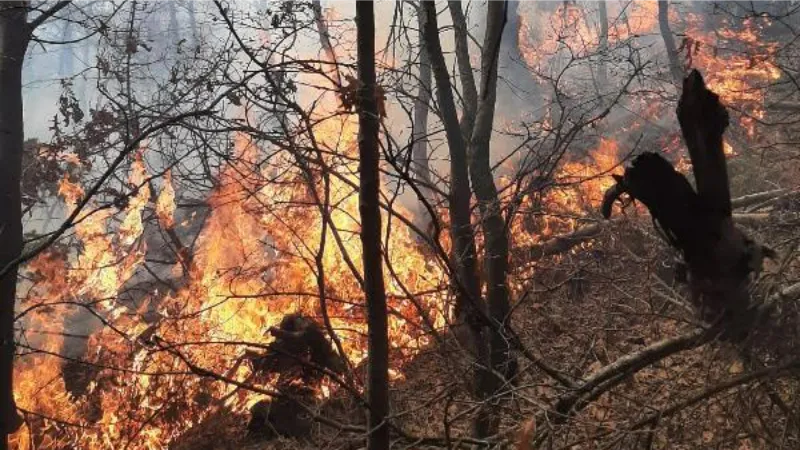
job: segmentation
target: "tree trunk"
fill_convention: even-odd
[[[199,38],[196,19],[196,15],[194,1],[188,1],[187,4],[189,20],[192,38],[192,44],[195,49],[199,43]]]
[[[169,20],[168,29],[168,46],[171,47],[175,45],[179,41],[180,37],[179,24],[177,15],[176,0],[169,0],[167,5],[168,9]]]
[[[507,278],[509,259],[509,243],[504,220],[501,213],[501,206],[491,170],[490,153],[493,120],[495,115],[495,110],[499,55],[502,35],[505,23],[505,2],[496,1],[489,2],[481,68],[480,97],[469,152],[469,167],[473,190],[477,198],[485,240],[483,263],[487,292],[489,315],[494,324],[490,331],[491,355],[491,367],[499,373],[512,376],[516,368],[511,362],[509,340],[505,332],[509,320],[510,305]],[[496,415],[491,409],[479,428],[486,434],[478,437],[485,437],[496,433],[498,422]],[[503,386],[503,380],[493,375],[489,387],[493,396]]]
[[[23,140],[22,83],[22,68],[29,37],[27,19],[27,2],[5,2],[0,5],[0,50],[0,96],[3,100],[0,106],[0,243],[0,267],[5,267],[20,255],[23,245],[21,210],[21,183]],[[17,268],[13,267],[0,280],[0,431],[2,435],[0,448],[7,448],[7,435],[15,431],[22,423],[17,413],[13,395],[14,329],[14,317],[17,275]]]
[[[68,44],[63,47],[60,52],[59,75],[62,78],[71,77],[74,73],[74,59],[73,50]],[[65,21],[62,33],[61,42],[67,42],[73,39],[73,26],[71,21]]]
[[[682,68],[679,62],[677,49],[669,23],[669,4],[667,0],[658,0],[658,18],[660,30],[665,46],[667,54],[670,71],[674,82],[676,86],[681,86],[684,77]]]
[[[435,197],[435,192],[428,187],[432,185],[428,153],[428,123],[429,105],[431,97],[431,89],[432,77],[429,57],[425,48],[421,45],[419,59],[419,88],[414,103],[413,112],[412,153],[411,170],[415,178],[421,185],[421,193],[425,196],[425,200],[432,204]],[[430,216],[430,212],[425,206],[421,205],[416,215],[420,229],[428,231],[434,218]],[[422,31],[424,24],[423,13],[420,7],[418,11],[418,21],[420,37],[420,42],[423,42]]]
[[[381,219],[379,205],[379,119],[376,90],[374,6],[372,2],[361,1],[356,4],[358,78],[361,83],[359,91],[359,122],[360,194],[361,238],[363,249],[364,285],[366,295],[368,327],[368,383],[367,387],[369,404],[367,449],[372,450],[384,450],[389,448],[389,426],[385,423],[389,410],[388,379],[389,352],[387,309],[382,267],[381,244]]]
[[[473,130],[478,101],[473,72],[469,54],[467,25],[460,1],[449,1],[448,3],[453,23],[456,49],[456,56],[462,90],[463,109],[460,127],[465,142],[469,142],[471,138],[471,134]]]
[[[336,85],[342,87],[342,81],[338,66],[336,53],[330,38],[330,35],[326,20],[323,15],[322,5],[320,0],[312,0],[312,9],[319,36],[321,46],[325,52],[328,59],[328,63],[332,65],[330,69],[333,73]]]
[[[446,134],[450,156],[450,170],[451,176],[449,198],[450,227],[453,265],[456,271],[455,282],[457,293],[455,311],[457,322],[467,324],[469,346],[475,354],[477,366],[473,383],[473,391],[479,402],[487,401],[491,391],[491,381],[493,376],[490,369],[489,346],[485,338],[485,321],[486,313],[480,294],[480,285],[477,275],[475,239],[471,222],[469,174],[468,169],[466,144],[458,120],[449,75],[441,47],[435,5],[434,1],[422,1],[425,22],[423,34],[436,84],[439,107]],[[486,421],[478,419],[474,424],[478,427],[482,427]],[[485,434],[485,430],[475,429],[476,434]]]
[[[453,262],[457,272],[457,285],[460,293],[456,308],[456,317],[466,317],[469,310],[480,305],[480,291],[477,277],[475,240],[470,218],[470,200],[471,196],[468,173],[466,143],[460,130],[449,76],[441,47],[434,1],[422,1],[422,6],[425,20],[424,33],[426,49],[430,58],[431,66],[436,83],[438,101],[449,149],[451,177],[449,195],[450,229],[452,245]]]
[[[501,42],[501,46],[504,54],[500,54],[500,67],[504,66],[503,61],[512,58],[521,58],[521,53],[519,50],[519,28],[521,24],[519,13],[520,0],[506,0],[506,24],[503,30],[503,34]]]
[[[677,115],[690,156],[697,185],[696,191],[683,175],[675,171],[669,162],[657,153],[644,153],[636,158],[623,176],[615,176],[617,184],[608,191],[603,203],[604,216],[609,217],[611,203],[623,192],[644,204],[671,244],[681,251],[689,276],[689,285],[693,301],[700,310],[701,319],[726,325],[726,337],[739,338],[753,316],[749,311],[749,279],[752,272],[760,270],[763,257],[769,254],[769,250],[755,243],[734,225],[723,144],[723,134],[728,124],[728,115],[716,94],[708,90],[701,75],[695,70],[683,81],[683,90],[677,109]]]
[[[598,12],[599,16],[598,18],[600,26],[599,47],[599,51],[600,59],[598,65],[597,90],[599,96],[608,88],[608,78],[606,61],[608,50],[608,24],[607,9],[605,1],[601,1],[597,4],[599,8]]]

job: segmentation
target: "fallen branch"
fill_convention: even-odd
[[[783,195],[789,192],[787,189],[777,189],[775,190],[767,191],[753,194],[745,195],[732,200],[731,203],[733,208],[745,208]]]
[[[598,440],[610,436],[615,433],[629,433],[644,428],[651,428],[650,432],[655,431],[651,429],[661,420],[672,416],[689,407],[727,391],[757,381],[779,378],[793,373],[800,369],[800,360],[794,360],[779,366],[766,368],[733,378],[701,391],[685,399],[675,403],[659,411],[650,414],[624,429],[615,428],[593,435],[589,439]]]
[[[732,216],[735,223],[746,226],[756,226],[765,224],[770,218],[770,214],[766,213],[734,213]]]
[[[564,253],[586,241],[596,238],[608,225],[621,223],[621,219],[617,218],[609,222],[600,222],[582,227],[570,233],[560,235],[543,242],[532,245],[527,249],[530,258],[537,259]],[[734,213],[733,218],[736,223],[747,226],[762,225],[770,218],[769,214],[765,213]],[[745,205],[754,204],[747,201]]]
[[[708,329],[698,329],[677,337],[662,340],[636,352],[622,357],[597,371],[576,388],[563,394],[549,411],[545,411],[542,416],[551,413],[556,414],[553,421],[557,423],[564,423],[570,417],[581,411],[593,401],[632,375],[657,362],[680,352],[697,348],[715,339],[719,334],[721,328],[715,327]],[[709,396],[708,392],[716,393],[762,376],[785,370],[789,367],[785,365],[765,369],[737,378],[697,395],[686,401],[664,410],[658,417],[663,417],[664,412],[674,413],[679,410],[678,405],[688,406]],[[754,308],[753,314],[764,317],[771,311],[771,307],[780,301],[791,301],[800,297],[800,283],[796,283],[771,296],[762,304]],[[534,439],[540,443],[546,436],[546,430]],[[650,422],[655,416],[651,417],[639,423],[640,427]],[[800,367],[800,360],[788,364],[795,368]],[[546,418],[537,416],[533,421],[540,422]]]
[[[573,232],[555,237],[541,243],[530,246],[528,252],[531,259],[537,259],[566,252],[578,245],[593,238],[597,237],[600,233],[607,225],[607,223],[599,222],[578,229]]]
[[[588,394],[595,398],[601,393],[607,391],[627,377],[658,361],[682,351],[696,348],[712,340],[717,335],[714,329],[697,329],[686,334],[657,342],[637,352],[623,356],[614,362],[600,369],[582,383],[578,388],[563,395],[551,410],[558,415],[555,419],[555,423],[562,423],[581,409],[575,406],[581,403],[585,406],[588,402],[579,402],[583,397]],[[593,392],[601,387],[600,392]]]

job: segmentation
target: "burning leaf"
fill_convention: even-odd
[[[175,202],[175,192],[172,183],[171,169],[164,174],[164,184],[156,202],[156,212],[161,226],[165,229],[173,228],[175,224],[174,220]]]

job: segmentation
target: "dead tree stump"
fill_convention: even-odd
[[[622,176],[615,175],[616,184],[606,192],[602,207],[603,216],[610,217],[612,205],[623,193],[643,203],[651,213],[655,226],[662,231],[667,241],[681,253],[685,267],[692,301],[699,310],[702,319],[723,326],[727,337],[745,330],[749,322],[750,295],[749,289],[752,273],[760,271],[763,258],[772,252],[747,237],[744,232],[734,225],[725,154],[723,150],[723,134],[729,123],[729,117],[717,94],[708,90],[700,73],[694,69],[685,79],[677,110],[678,119],[691,160],[697,189],[663,157],[656,153],[644,153],[635,158]]]

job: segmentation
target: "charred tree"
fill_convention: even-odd
[[[196,49],[199,44],[199,40],[198,29],[196,19],[196,15],[194,1],[187,1],[187,8],[190,30],[191,28],[192,43],[192,47]]]
[[[334,47],[331,41],[329,29],[326,21],[323,15],[323,10],[320,0],[312,0],[312,10],[320,41],[321,46],[325,52],[329,64],[332,64],[332,69],[335,82],[337,86],[342,86],[342,82],[337,63],[337,58]]]
[[[519,10],[520,0],[506,0],[506,24],[503,29],[501,44],[504,53],[500,55],[501,67],[503,66],[502,59],[515,59],[520,58],[521,53],[519,47],[519,29],[521,25]]]
[[[264,439],[270,439],[280,436],[292,438],[306,438],[312,433],[313,421],[302,405],[314,403],[314,391],[306,386],[298,385],[281,386],[282,396],[269,400],[263,400],[256,403],[250,408],[251,418],[247,426],[248,436]]]
[[[168,27],[168,37],[170,45],[174,45],[178,43],[180,38],[179,22],[178,20],[177,13],[176,0],[170,0],[167,5],[168,11],[169,20]]]
[[[751,274],[760,270],[763,257],[770,254],[769,250],[755,243],[734,225],[725,156],[723,149],[723,134],[729,123],[728,113],[720,102],[717,94],[708,90],[700,73],[694,69],[683,82],[683,90],[676,113],[692,163],[697,190],[658,153],[646,153],[638,156],[622,176],[615,176],[617,184],[607,191],[602,207],[604,216],[610,217],[612,204],[623,192],[644,204],[670,244],[681,252],[686,268],[691,296],[704,320],[725,326],[725,335],[730,336],[749,323],[747,312],[750,306],[748,289]]]
[[[269,331],[276,339],[269,345],[265,354],[251,355],[255,372],[276,373],[294,379],[303,379],[308,384],[317,381],[326,369],[339,374],[344,373],[347,367],[345,362],[334,350],[330,343],[325,337],[323,329],[314,321],[299,314],[290,314],[285,316],[277,327],[271,327]]]
[[[248,435],[269,439],[279,436],[298,438],[307,437],[311,432],[313,422],[303,405],[315,404],[314,387],[318,386],[327,370],[341,375],[346,369],[346,364],[334,350],[321,327],[314,321],[300,314],[287,314],[278,326],[270,328],[270,332],[275,338],[263,354],[251,352],[247,355],[252,362],[254,373],[268,376],[277,373],[276,389],[283,395],[256,403],[251,409],[251,417],[248,427]]]
[[[65,45],[61,50],[59,60],[59,76],[63,78],[70,77],[74,74],[74,58],[73,49]],[[66,43],[73,39],[73,24],[69,21],[65,21],[63,27],[62,32],[61,41]]]
[[[364,279],[367,308],[368,340],[368,377],[367,386],[369,407],[367,449],[372,450],[389,449],[389,428],[386,420],[389,412],[388,377],[389,352],[387,306],[384,284],[381,245],[381,221],[379,199],[379,120],[375,60],[375,30],[374,7],[372,2],[361,1],[356,4],[358,78],[360,82],[358,101],[359,129],[359,168],[360,182],[359,209],[361,221],[361,233]]]

